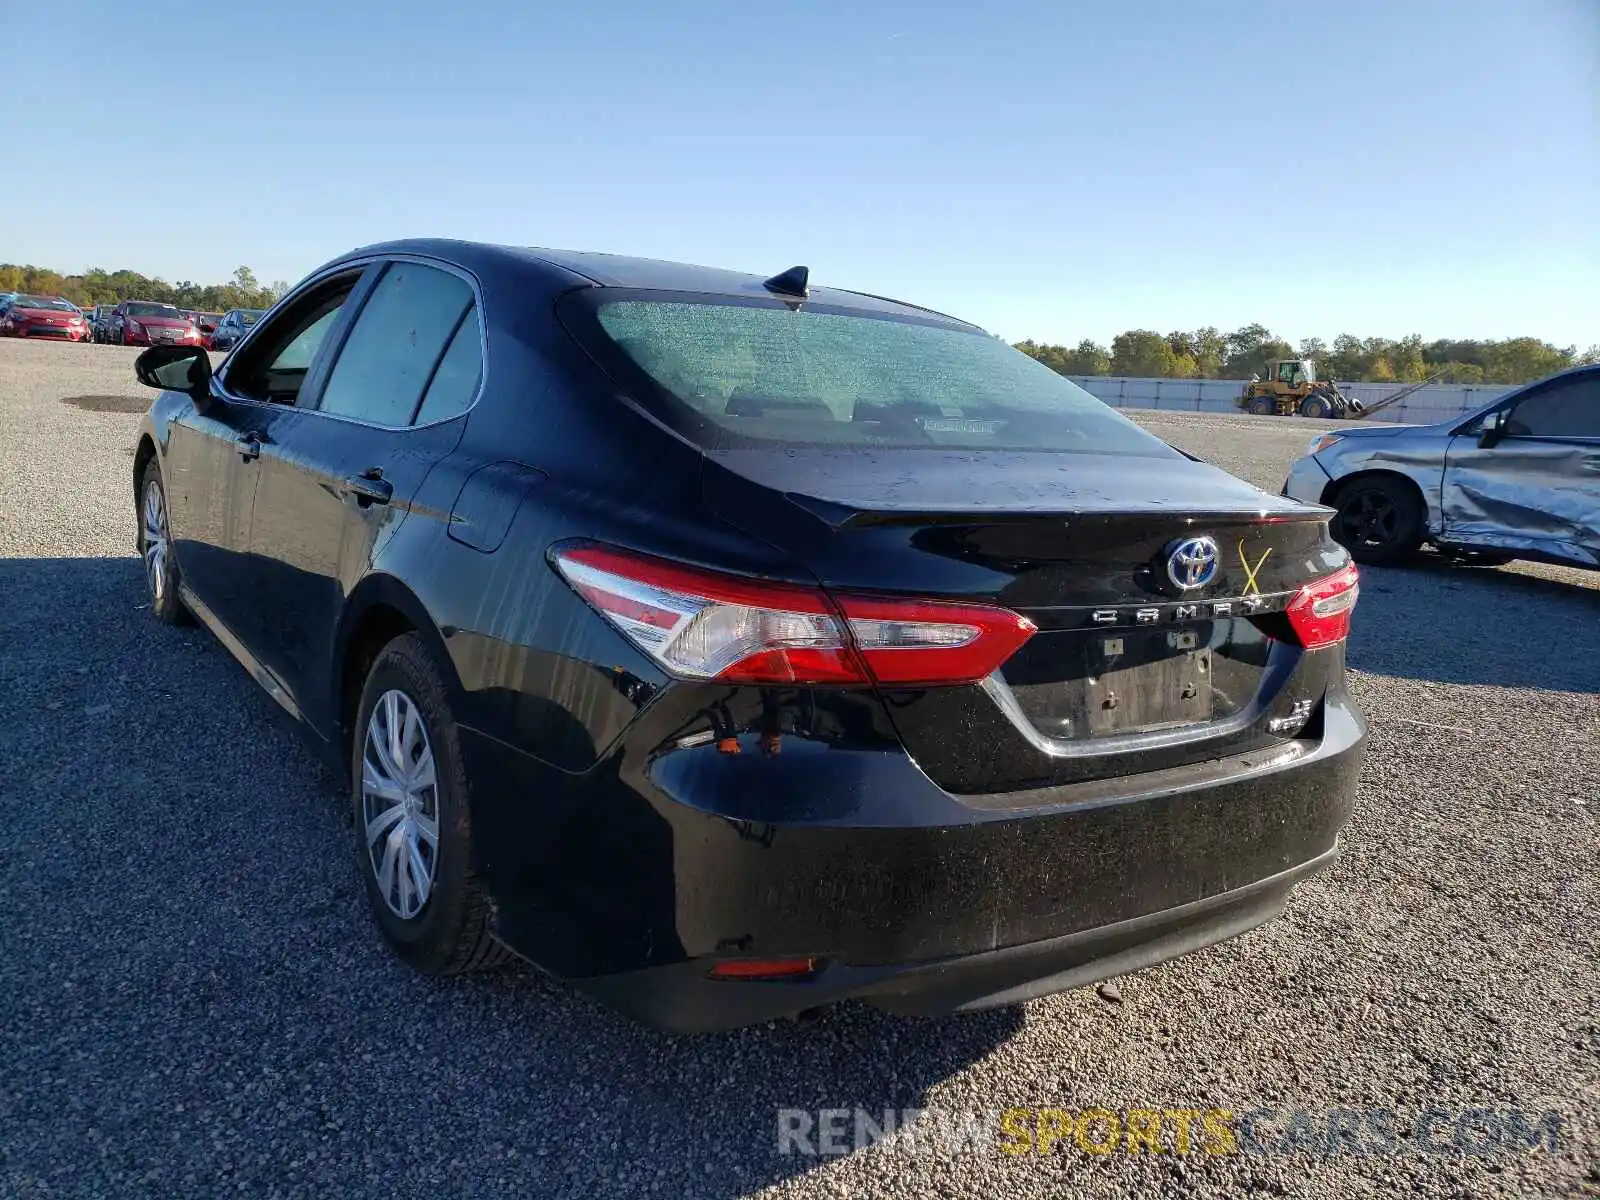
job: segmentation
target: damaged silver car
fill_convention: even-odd
[[[1399,565],[1428,541],[1444,553],[1486,565],[1525,558],[1600,569],[1600,366],[1581,367],[1535,382],[1468,416],[1431,426],[1357,426],[1319,434],[1295,463],[1284,486],[1284,495],[1336,509],[1331,531],[1359,563]]]

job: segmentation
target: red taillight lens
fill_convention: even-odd
[[[764,980],[792,978],[813,974],[816,968],[816,960],[812,958],[773,960],[733,960],[717,964],[708,972],[709,978],[728,980]]]
[[[1011,611],[990,606],[850,595],[832,597],[818,589],[723,575],[609,547],[588,546],[565,549],[554,555],[555,565],[571,586],[637,646],[671,674],[683,677],[745,683],[939,685],[970,683],[991,674],[1036,631],[1032,622]]]
[[[1286,616],[1299,643],[1307,649],[1316,649],[1335,644],[1347,639],[1353,610],[1359,594],[1358,575],[1355,566],[1348,566],[1302,588],[1286,609]]]
[[[992,606],[847,595],[837,597],[853,641],[877,683],[892,686],[922,686],[976,682],[994,672],[1037,631],[1033,622],[1012,611]]]

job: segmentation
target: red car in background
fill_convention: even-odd
[[[147,301],[123,301],[113,309],[109,319],[108,342],[124,345],[200,345],[200,329],[173,305]]]
[[[77,308],[64,299],[18,294],[0,301],[0,336],[21,337],[46,337],[61,340],[80,341],[89,338],[89,326]]]

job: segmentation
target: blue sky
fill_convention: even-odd
[[[295,279],[343,249],[394,236],[439,235],[643,254],[767,272],[804,261],[817,281],[896,295],[970,318],[1011,339],[1104,340],[1123,328],[1235,327],[1257,319],[1283,335],[1539,336],[1582,347],[1600,340],[1600,4],[1595,0],[1351,0],[1317,5],[1264,0],[968,3],[641,2],[278,0],[207,4],[58,0],[0,6],[0,177],[8,179],[0,257],[73,271],[96,265],[215,283],[246,263],[263,279]]]

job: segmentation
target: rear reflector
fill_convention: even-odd
[[[816,960],[812,958],[765,960],[735,960],[721,963],[711,969],[707,976],[713,979],[736,980],[754,980],[792,978],[812,974],[816,968]]]
[[[1307,649],[1317,649],[1344,641],[1348,636],[1352,613],[1359,595],[1358,574],[1354,566],[1347,567],[1303,587],[1286,608],[1286,615],[1298,642]]]
[[[610,547],[580,546],[560,550],[552,557],[559,572],[587,602],[665,670],[678,677],[769,684],[879,684],[905,687],[973,683],[992,673],[1036,632],[1031,620],[994,606],[843,594],[834,597],[818,589],[726,575]]]

